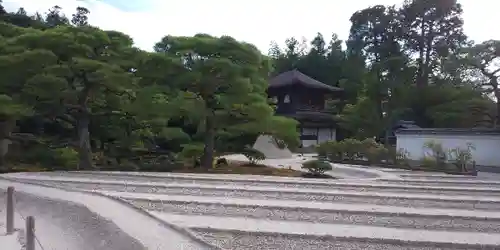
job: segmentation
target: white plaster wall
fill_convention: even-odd
[[[317,145],[317,141],[315,140],[302,140],[302,145],[305,149],[305,147],[309,147],[312,146]]]
[[[302,128],[302,134],[305,135],[317,135],[317,128]]]
[[[472,152],[473,160],[475,160],[477,165],[488,166],[496,166],[500,167],[500,135],[440,135],[432,134],[434,135],[412,134],[396,134],[397,142],[396,149],[404,149],[410,154],[409,158],[413,160],[419,160],[429,151],[424,148],[425,143],[432,140],[442,145],[445,150],[452,149],[459,147],[465,149],[467,148],[467,143],[471,143],[475,148]]]
[[[319,143],[322,143],[327,141],[336,140],[336,130],[332,128],[320,128],[319,131],[318,135],[318,139]]]
[[[302,128],[302,135],[317,135],[317,128]],[[317,144],[317,141],[315,140],[302,140],[302,146],[305,147],[309,147]]]
[[[318,138],[318,140],[302,140],[302,143],[303,147],[307,147],[319,144],[320,143],[327,141],[336,140],[336,130],[332,128],[302,128],[302,135],[316,135]]]

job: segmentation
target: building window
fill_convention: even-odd
[[[284,97],[284,101],[282,102],[286,103],[290,103],[290,99],[289,95],[287,95]]]
[[[318,134],[318,129],[316,128],[302,128],[302,135],[312,135],[317,136]]]

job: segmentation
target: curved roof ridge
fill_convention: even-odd
[[[308,76],[296,69],[284,72],[270,79],[269,83],[269,87],[279,87],[286,86],[294,84],[301,84],[308,87],[315,88],[326,89],[332,91],[343,91],[343,89],[325,84]]]

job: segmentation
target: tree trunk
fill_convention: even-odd
[[[87,113],[83,111],[78,118],[78,124],[77,128],[78,134],[78,149],[79,157],[78,170],[86,169],[85,170],[93,169],[91,149],[90,144],[89,125],[90,119]]]
[[[205,130],[204,153],[201,162],[201,166],[207,168],[212,168],[214,155],[215,133],[214,115],[212,111],[206,118],[205,123]]]
[[[9,140],[1,136],[0,137],[0,170],[7,170],[6,160],[6,156],[8,151],[8,149],[10,142]]]

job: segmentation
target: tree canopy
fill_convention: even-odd
[[[217,37],[206,34],[182,37],[166,35],[154,46],[153,53],[136,48],[131,37],[118,31],[107,31],[90,25],[88,9],[79,6],[71,17],[65,17],[60,6],[53,6],[44,13],[27,13],[24,8],[9,13],[0,4],[0,73],[3,77],[0,83],[0,168],[9,159],[21,161],[41,162],[81,169],[95,169],[114,162],[120,166],[142,164],[180,157],[199,157],[204,167],[211,167],[215,155],[245,150],[261,134],[273,135],[283,145],[293,148],[298,146],[297,121],[274,115],[274,108],[266,93],[269,77],[294,69],[327,84],[345,89],[343,100],[330,100],[327,107],[334,111],[344,137],[379,137],[398,120],[412,120],[422,127],[492,127],[500,125],[500,98],[498,61],[500,41],[491,40],[476,45],[464,35],[461,5],[454,0],[405,0],[400,7],[375,5],[352,14],[348,40],[342,42],[335,33],[328,40],[320,32],[308,42],[291,37],[285,41],[285,48],[273,43],[268,55],[263,55],[254,45],[226,36]],[[31,156],[16,156],[15,150],[29,151]],[[151,159],[145,157],[152,154],[158,156]]]
[[[275,74],[296,68],[314,78],[331,85],[343,87],[346,92],[345,101],[336,103],[339,122],[347,136],[363,137],[378,137],[399,120],[411,120],[421,127],[447,127],[451,128],[492,127],[499,125],[500,110],[498,84],[497,80],[500,69],[497,62],[499,51],[498,41],[487,41],[478,45],[469,40],[463,30],[462,7],[457,1],[451,0],[428,1],[422,0],[406,0],[399,6],[390,6],[376,5],[355,12],[351,17],[351,26],[345,49],[340,46],[343,42],[339,41],[335,33],[328,42],[321,33],[310,40],[309,44],[290,37],[285,42],[285,47],[281,48],[274,43],[270,51],[270,56],[274,63]]]

